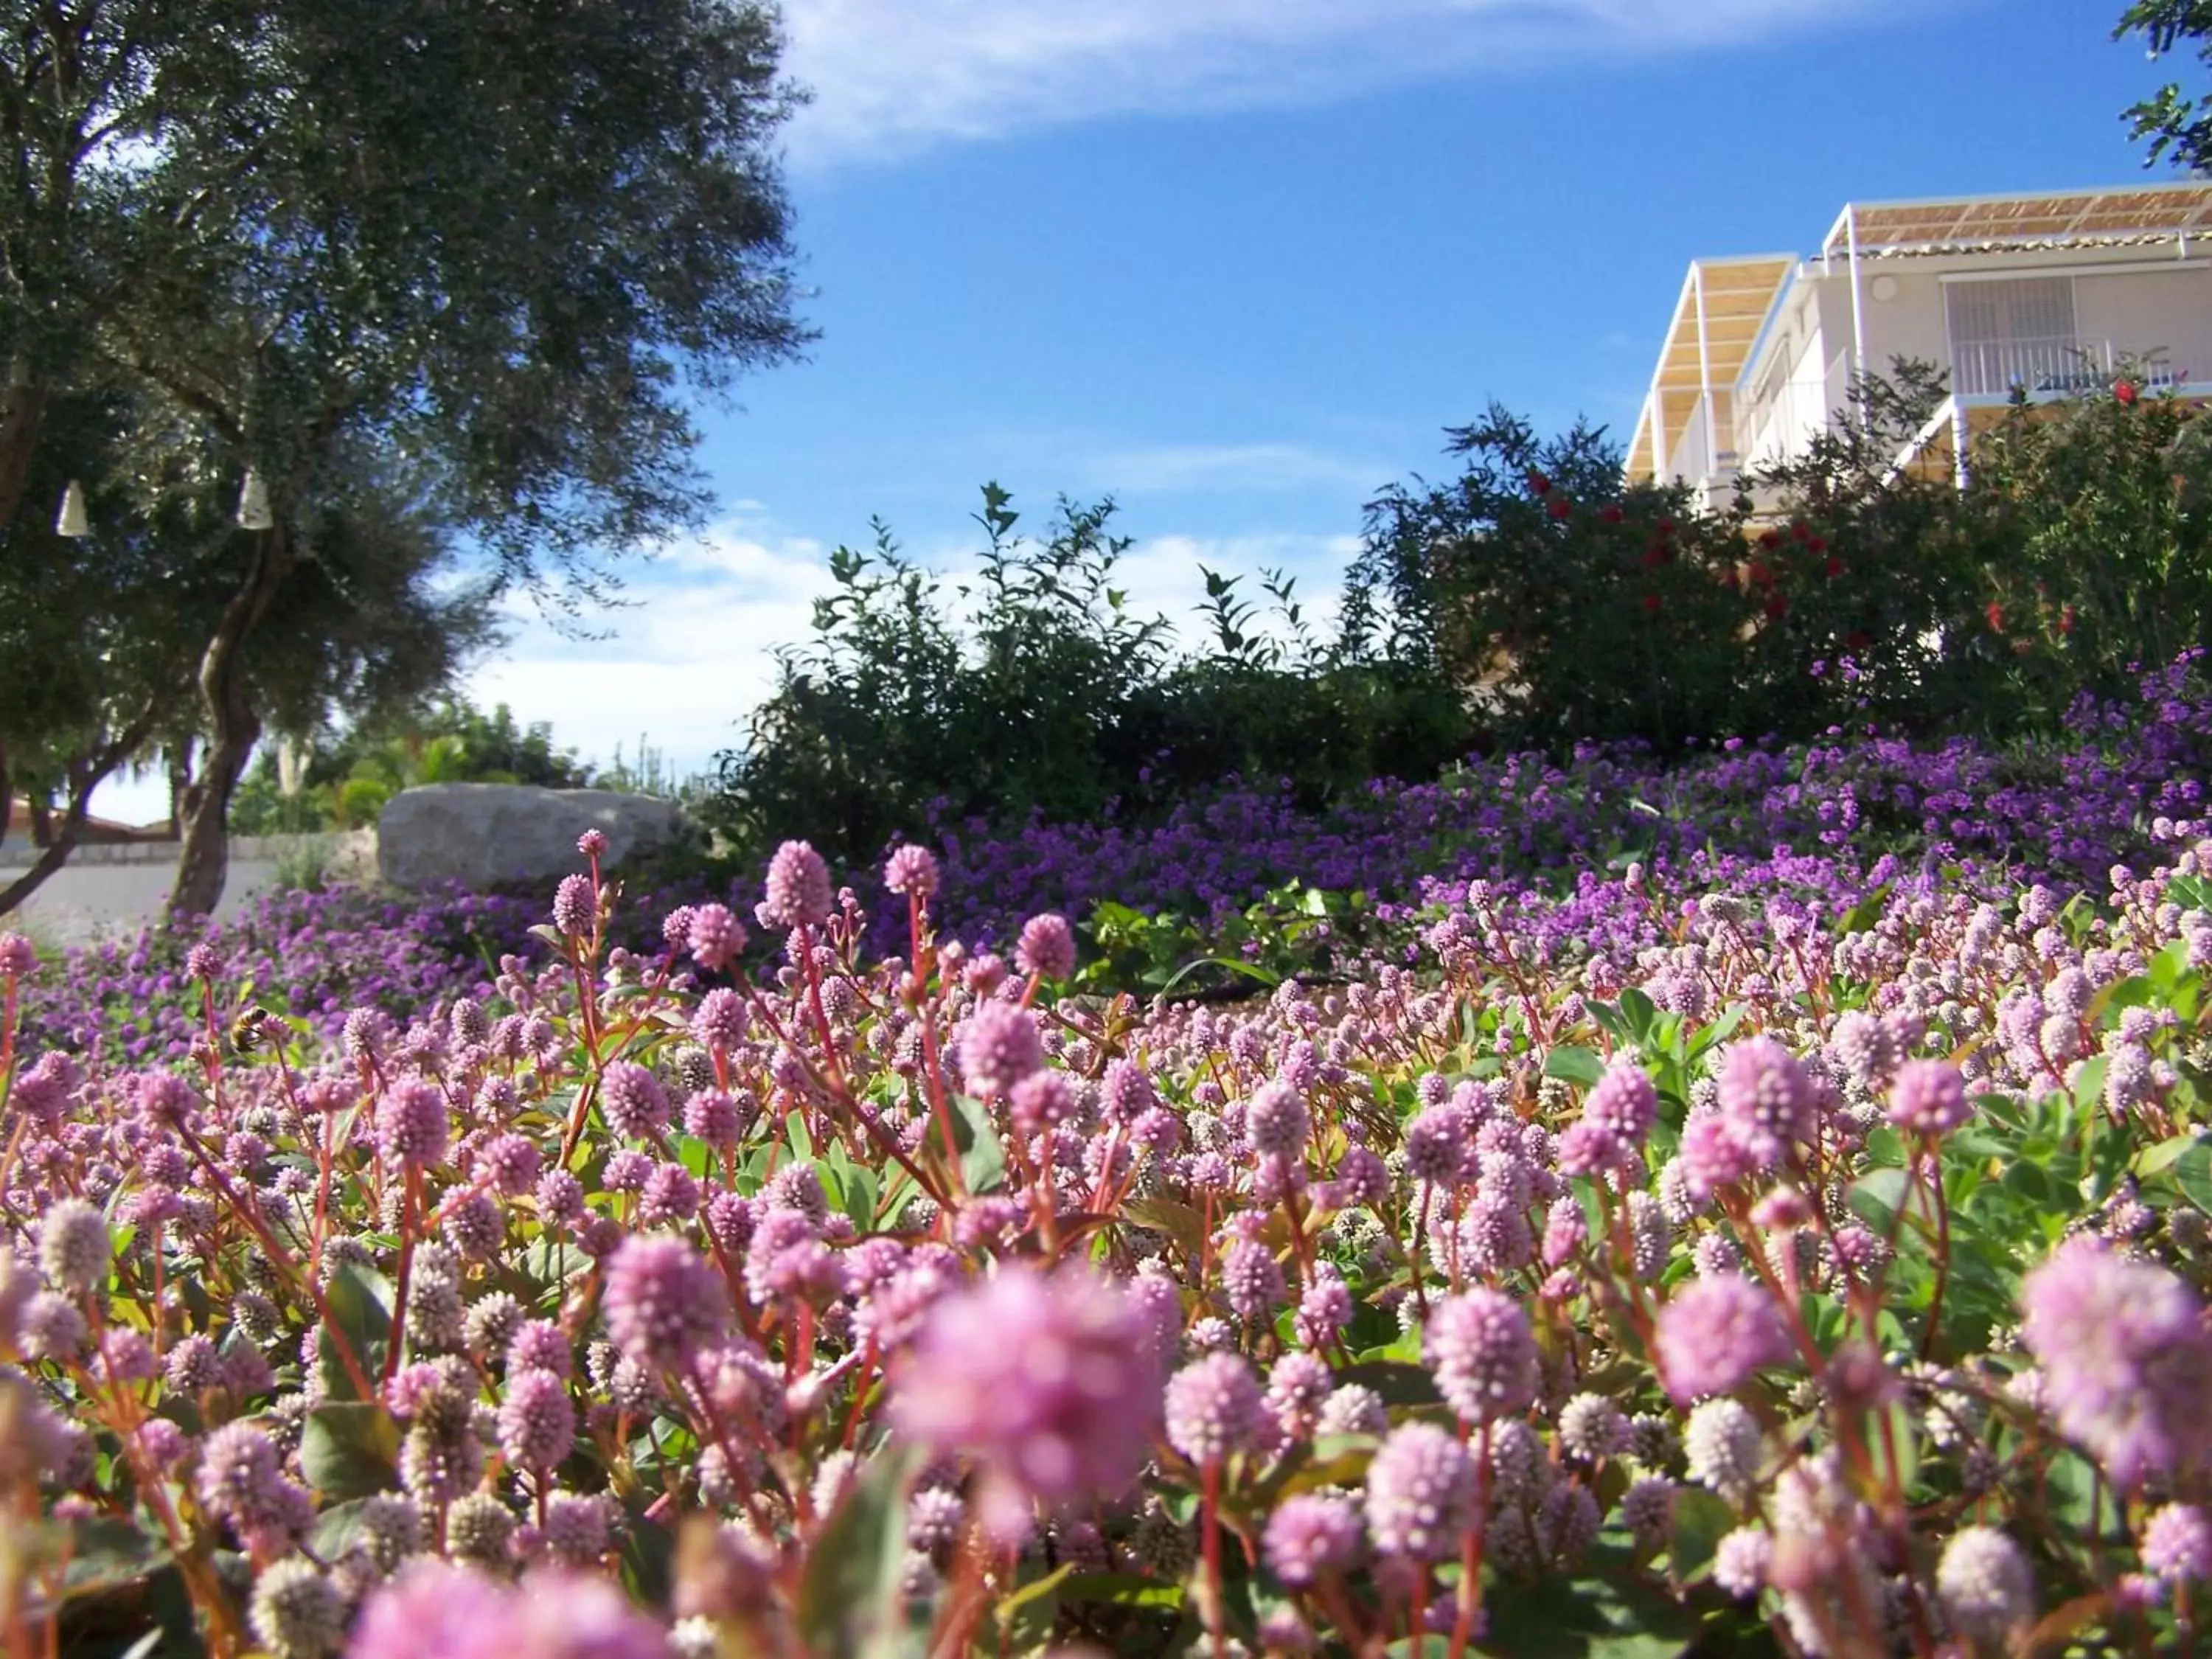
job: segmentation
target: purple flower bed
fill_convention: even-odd
[[[1713,890],[1784,904],[1812,921],[1838,916],[1884,885],[1993,893],[2033,882],[2101,886],[2114,864],[2141,869],[2204,818],[2212,761],[2212,696],[2193,658],[2145,678],[2137,705],[2079,708],[2071,741],[1997,751],[1962,738],[1929,747],[1870,735],[1805,745],[1730,742],[1704,758],[1664,767],[1637,750],[1589,744],[1565,763],[1523,754],[1478,762],[1434,784],[1375,783],[1364,799],[1317,814],[1297,811],[1282,789],[1238,785],[1182,807],[1158,826],[932,824],[944,874],[941,926],[975,946],[1010,949],[1024,918],[1049,910],[1084,921],[1102,901],[1192,917],[1200,936],[1218,935],[1283,883],[1367,896],[1374,921],[1362,942],[1409,960],[1419,917],[1484,879],[1532,940],[1620,956],[1650,940],[1648,907],[1621,886],[1632,863],[1653,890],[1682,902]],[[502,956],[527,949],[543,902],[456,893],[406,901],[343,889],[265,897],[248,918],[205,935],[231,977],[264,1004],[330,1033],[357,1006],[395,1013],[489,982]],[[27,994],[25,1030],[43,1042],[109,1049],[130,1060],[184,1053],[201,1014],[182,967],[198,936],[155,929],[134,941],[80,952]],[[682,902],[738,902],[735,891],[698,889],[652,893],[625,912],[623,926]],[[890,952],[903,945],[896,907],[878,909],[871,947]],[[865,899],[883,896],[872,872],[855,878]]]
[[[594,869],[563,880],[546,926],[485,985],[390,1015],[358,1006],[334,1036],[208,1014],[180,1062],[90,1060],[21,1039],[15,1016],[49,969],[25,939],[0,939],[0,1502],[25,1569],[0,1585],[15,1650],[364,1659],[674,1659],[1077,1654],[1552,1656],[1579,1632],[1594,1655],[2025,1653],[2049,1620],[2090,1651],[2188,1651],[2212,1570],[2212,838],[2075,894],[2036,884],[1990,898],[1917,877],[1821,924],[1802,901],[1593,878],[1583,893],[1604,938],[1547,940],[1521,895],[1479,881],[1427,914],[1413,963],[1224,1008],[1084,998],[1073,930],[1056,915],[1024,917],[1009,961],[938,935],[935,861],[907,848],[885,870],[908,945],[877,957],[865,908],[801,842],[780,848],[750,920],[714,903],[642,914],[643,948],[611,945],[622,907]],[[182,970],[227,1006],[231,973],[204,940]],[[364,914],[362,937],[430,939]]]

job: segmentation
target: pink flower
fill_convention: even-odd
[[[948,1296],[931,1307],[907,1364],[895,1374],[890,1410],[900,1433],[939,1452],[966,1454],[981,1465],[979,1514],[994,1532],[1011,1540],[1026,1533],[1036,1504],[1054,1508],[1121,1493],[1136,1477],[1160,1417],[1164,1395],[1156,1347],[1142,1309],[1121,1290],[1081,1267],[1066,1267],[1049,1278],[1027,1267],[1009,1267],[979,1286]]]

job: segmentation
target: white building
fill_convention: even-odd
[[[1962,477],[1974,434],[1997,418],[2018,386],[2034,400],[2106,384],[2121,360],[2151,362],[2145,386],[2212,398],[2212,183],[2186,182],[2066,192],[1846,204],[1815,252],[1696,260],[1689,266],[1632,444],[1626,469],[1631,480],[1682,479],[1716,503],[1729,495],[1740,473],[1802,453],[1812,436],[1839,418],[1855,375],[1887,373],[1899,356],[1930,361],[1946,371],[1951,394],[1936,416],[1899,454],[1899,465],[1941,465]]]

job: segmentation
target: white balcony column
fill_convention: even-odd
[[[1866,373],[1866,365],[1861,265],[1856,227],[1855,204],[1847,204],[1845,214],[1848,269],[1850,290],[1850,307],[1853,342],[1854,383],[1863,382]]]
[[[1707,333],[1707,319],[1702,264],[1692,265],[1695,300],[1701,399],[1705,441],[1706,472],[1710,476],[1718,453]]]
[[[1962,492],[1969,482],[1969,443],[1970,431],[1969,411],[1964,399],[1954,388],[1949,400],[1954,455],[1954,484]]]

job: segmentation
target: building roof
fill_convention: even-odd
[[[1833,270],[1856,249],[1862,262],[1917,257],[2140,246],[2212,237],[2212,182],[2188,180],[2081,190],[1848,204],[1838,215],[1814,258]],[[1626,471],[1632,480],[1654,477],[1661,457],[1678,454],[1703,390],[1712,387],[1717,402],[1731,396],[1771,313],[1800,263],[1796,254],[1771,254],[1694,260],[1686,276],[1631,444]],[[1705,324],[1701,363],[1698,319],[1701,288]]]
[[[1829,261],[1846,257],[1855,240],[1861,259],[2138,245],[2202,235],[2212,240],[2212,182],[2179,181],[2058,192],[1962,197],[1846,204],[1823,241],[1820,257]]]
[[[1798,262],[1796,255],[1778,254],[1693,261],[1680,290],[1646,403],[1632,442],[1628,467],[1631,477],[1649,477],[1655,470],[1651,428],[1656,416],[1664,437],[1663,453],[1673,455],[1686,435],[1689,422],[1704,386],[1732,389],[1759,335],[1765,317]],[[1703,358],[1700,353],[1700,299],[1703,316]]]

